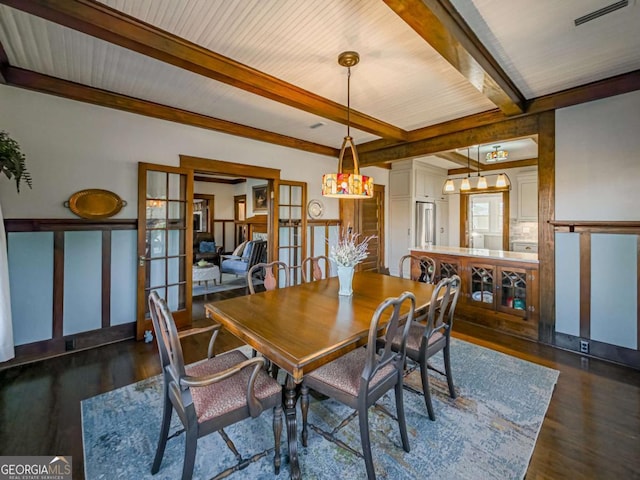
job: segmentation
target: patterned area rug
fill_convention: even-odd
[[[441,478],[445,479],[523,479],[558,377],[560,372],[455,339],[451,354],[458,399],[449,398],[446,379],[434,372],[430,376],[436,421],[428,420],[423,396],[406,390],[404,396],[411,453],[402,450],[397,423],[384,411],[395,412],[394,396],[388,394],[369,412],[372,448],[377,477],[383,479]],[[161,380],[158,376],[82,401],[82,412],[85,473],[87,479],[133,478],[175,479],[181,476],[184,435],[180,434],[169,440],[160,472],[154,476],[150,474],[161,418]],[[310,427],[308,448],[298,447],[303,478],[322,479],[347,479],[366,478],[364,462],[359,456],[326,439],[320,432],[331,432],[352,411],[331,399],[319,400],[312,398],[309,414]],[[225,430],[234,442],[243,457],[257,459],[244,470],[231,474],[229,478],[274,479],[271,411],[258,418],[245,421]],[[236,462],[220,436],[215,433],[199,440],[194,475],[194,479],[209,479],[232,470]],[[338,432],[336,437],[357,452],[361,452],[357,417]],[[286,427],[282,439],[283,462],[279,478],[287,479],[289,475],[286,459]],[[407,383],[421,391],[419,372],[415,371],[407,377]],[[441,354],[432,359],[435,368],[441,369]],[[181,430],[174,413],[174,431]]]

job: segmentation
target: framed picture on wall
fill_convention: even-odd
[[[267,211],[267,184],[263,184],[265,185],[253,186],[253,212]]]

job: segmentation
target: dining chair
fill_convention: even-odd
[[[247,278],[250,294],[255,294],[254,276],[257,272],[262,274],[263,284],[266,291],[270,291],[279,288],[289,287],[289,267],[285,262],[279,261],[274,261],[269,263],[259,263],[255,265],[249,270]],[[279,367],[266,358],[266,370],[270,371],[273,378],[277,379],[278,375]],[[252,351],[252,357],[256,357],[257,353],[254,348]]]
[[[376,478],[372,456],[369,431],[368,409],[388,391],[393,388],[395,392],[397,418],[403,448],[406,452],[410,451],[405,419],[403,399],[403,367],[405,358],[404,345],[413,316],[415,305],[415,296],[410,292],[405,292],[396,298],[388,298],[379,305],[373,315],[369,329],[367,346],[356,349],[317,369],[304,376],[301,389],[301,407],[303,427],[302,436],[303,446],[307,447],[307,416],[309,404],[309,388],[333,398],[356,410],[358,414],[362,449],[368,478],[372,480]],[[400,310],[405,302],[409,302],[409,312],[404,324],[400,326]],[[383,327],[386,344],[378,351],[376,347],[378,336]],[[400,347],[398,351],[391,350],[391,340],[397,336],[400,340]]]
[[[428,366],[428,359],[440,351],[443,351],[443,355],[445,370],[450,396],[455,399],[456,395],[452,375],[450,357],[451,333],[453,325],[454,314],[461,288],[460,276],[454,275],[440,280],[433,292],[428,312],[426,324],[418,321],[413,321],[410,325],[408,336],[405,341],[399,334],[394,338],[392,348],[397,351],[406,350],[406,356],[419,365],[424,396],[429,418],[433,421],[435,417],[430,393],[428,369],[432,367]],[[437,301],[441,295],[441,301]]]
[[[282,429],[282,387],[263,371],[264,359],[259,357],[250,359],[236,349],[213,357],[213,345],[210,341],[208,359],[185,366],[179,336],[171,312],[162,298],[154,290],[149,297],[149,306],[156,335],[163,376],[163,394],[164,402],[161,429],[151,473],[156,474],[160,469],[168,437],[172,414],[175,409],[184,428],[185,436],[185,446],[182,475],[183,480],[192,479],[198,439],[216,431],[220,434],[240,465],[252,461],[242,458],[223,429],[244,419],[257,417],[266,409],[273,408],[273,427],[275,448],[274,459],[275,474],[280,472],[280,440]]]
[[[328,257],[324,255],[313,257],[308,257],[303,260],[301,265],[302,269],[302,275],[304,283],[308,282],[328,278],[330,273],[330,262]],[[320,263],[324,261],[324,273],[320,264]],[[309,280],[308,276],[312,277]]]
[[[406,260],[410,261],[409,276],[410,280],[419,281],[425,283],[434,283],[435,279],[435,261],[431,258],[427,256],[419,256],[408,254],[401,257],[399,263],[399,277],[404,279],[404,267]]]
[[[249,289],[251,294],[255,294],[254,275],[260,273],[262,277],[264,288],[268,291],[289,286],[289,267],[285,262],[279,261],[274,261],[269,263],[259,263],[253,266],[249,269],[247,278]]]

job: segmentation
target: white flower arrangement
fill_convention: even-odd
[[[353,233],[349,227],[345,233],[344,229],[339,236],[337,243],[330,246],[329,257],[337,266],[352,267],[366,259],[368,255],[368,242],[377,237],[374,235],[366,237],[359,242],[358,241],[361,235],[357,233]]]

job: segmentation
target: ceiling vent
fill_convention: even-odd
[[[574,22],[575,26],[578,26],[600,17],[622,8],[628,6],[629,2],[628,0],[622,0],[612,4],[575,19]]]

